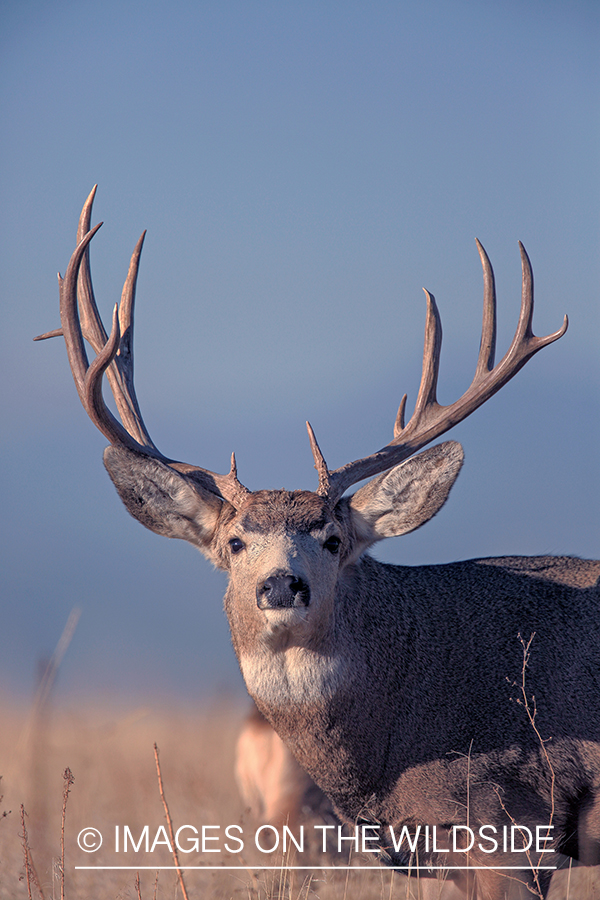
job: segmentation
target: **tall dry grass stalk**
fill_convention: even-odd
[[[28,832],[25,819],[27,815],[24,808],[23,804],[20,805],[20,813],[22,830],[21,835],[25,874],[28,896],[28,900],[33,900],[32,893],[32,888],[34,885],[41,900],[44,900],[44,894],[37,874],[29,841]]]
[[[63,777],[64,786],[63,789],[63,796],[61,826],[61,835],[60,846],[61,850],[60,865],[61,895],[61,900],[65,900],[65,824],[67,803],[71,787],[74,782],[74,776],[68,767],[64,770]]]
[[[168,826],[169,834],[173,851],[173,857],[175,864],[178,877],[184,900],[189,900],[182,871],[180,865],[172,820],[169,809],[164,790],[162,775],[160,764],[158,746],[154,742],[154,752],[158,781],[159,791],[165,814]]]
[[[549,738],[544,739],[541,734],[536,723],[537,709],[535,695],[528,696],[526,680],[531,651],[531,646],[535,637],[535,631],[526,642],[521,634],[518,635],[523,654],[520,681],[510,683],[519,690],[520,696],[514,698],[516,703],[524,708],[529,723],[539,742],[542,753],[550,775],[550,794],[551,808],[548,823],[544,823],[551,827],[554,819],[555,805],[555,772],[548,754],[546,746]],[[544,900],[540,876],[541,867],[545,856],[550,852],[544,849],[536,862],[533,858],[530,849],[526,849],[525,855],[533,875],[534,882],[529,888],[529,893],[540,900]],[[519,828],[524,839],[526,835],[520,828],[516,820],[504,803],[499,790],[496,786],[495,791],[500,805],[514,827]],[[570,876],[571,863],[569,863],[569,880]],[[520,880],[515,877],[515,881]]]

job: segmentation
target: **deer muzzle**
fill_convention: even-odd
[[[257,585],[256,594],[258,608],[263,610],[272,609],[281,609],[301,607],[307,607],[310,602],[310,587],[303,579],[292,573],[274,573]]]

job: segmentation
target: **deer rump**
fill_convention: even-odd
[[[64,336],[76,386],[88,415],[111,443],[104,456],[106,468],[130,514],[158,534],[189,541],[230,577],[225,602],[233,643],[248,690],[263,714],[347,822],[368,824],[378,831],[383,856],[389,863],[460,866],[453,876],[468,894],[495,900],[504,897],[509,879],[517,878],[542,894],[548,888],[554,852],[559,850],[591,865],[600,863],[600,640],[598,583],[600,564],[567,557],[484,559],[439,566],[403,567],[376,562],[367,552],[378,540],[411,532],[427,522],[443,506],[463,464],[462,447],[451,440],[413,455],[474,411],[513,377],[537,351],[564,335],[567,325],[546,338],[533,335],[533,279],[528,257],[521,246],[523,285],[521,312],[513,342],[502,360],[494,365],[496,309],[494,275],[485,251],[478,243],[484,276],[484,312],[480,350],[474,380],[461,399],[441,407],[436,398],[442,328],[433,295],[428,294],[423,373],[413,416],[405,425],[406,395],[401,401],[390,444],[369,456],[330,471],[309,425],[309,436],[319,480],[317,491],[250,491],[239,482],[234,456],[226,476],[163,456],[154,445],[143,422],[133,387],[133,303],[142,238],[134,251],[120,309],[115,308],[110,336],[104,329],[95,305],[88,256],[93,191],[81,212],[77,246],[61,284],[61,328],[40,337]],[[472,846],[465,873],[465,854],[446,845],[455,827],[467,826],[499,835],[495,851],[485,839]],[[548,837],[528,848],[507,846],[502,834],[514,828]],[[106,370],[121,422],[104,405],[101,383]],[[420,838],[411,846],[398,846],[395,837],[403,826]],[[345,490],[367,478],[373,479],[348,497]],[[501,867],[523,865],[523,871],[506,876]],[[83,339],[97,352],[89,365]]]

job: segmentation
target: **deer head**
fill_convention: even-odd
[[[136,282],[144,234],[134,249],[119,308],[115,304],[110,335],[106,333],[96,307],[90,274],[88,246],[101,225],[89,230],[95,187],[83,207],[77,234],[77,245],[63,279],[59,276],[61,328],[39,336],[36,340],[63,335],[79,397],[92,421],[111,442],[103,455],[106,468],[130,514],[156,533],[191,542],[217,566],[229,572],[230,584],[225,601],[239,658],[259,639],[275,649],[297,644],[316,648],[327,640],[332,625],[334,596],[345,569],[376,541],[412,531],[431,519],[444,503],[463,463],[462,447],[447,441],[414,457],[415,453],[464,419],[507,383],[538,350],[561,337],[567,329],[567,318],[558,332],[539,338],[532,333],[533,279],[528,255],[520,244],[523,275],[521,312],[513,342],[501,361],[495,366],[496,308],[494,273],[484,248],[477,242],[484,275],[484,309],[480,350],[473,382],[460,399],[445,407],[437,402],[436,391],[441,345],[441,323],[434,296],[426,291],[427,309],[422,376],[414,413],[405,425],[406,394],[401,400],[391,441],[378,452],[330,471],[310,425],[306,423],[319,481],[316,491],[249,491],[238,479],[234,454],[227,475],[170,459],[159,452],[146,430],[135,394],[133,376],[133,316]],[[106,371],[122,422],[113,417],[102,397],[102,379]],[[373,479],[349,497],[342,496],[350,486],[367,478]],[[84,338],[97,354],[89,365]]]

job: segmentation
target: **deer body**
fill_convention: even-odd
[[[533,282],[529,261],[522,247],[523,289],[521,313],[512,345],[495,366],[495,288],[491,264],[478,244],[484,272],[484,311],[480,351],[473,383],[459,400],[445,408],[435,398],[442,330],[434,299],[429,293],[422,381],[412,419],[404,424],[405,396],[401,402],[390,443],[372,455],[330,472],[309,425],[309,435],[319,479],[318,491],[249,491],[239,482],[234,457],[227,476],[166,458],[157,450],[145,428],[133,390],[132,313],[141,241],[134,252],[120,307],[108,336],[98,315],[91,285],[88,252],[93,191],[80,217],[77,246],[61,285],[61,328],[42,337],[64,335],[76,386],[90,418],[111,442],[104,455],[106,467],[128,511],[153,532],[189,541],[230,577],[225,602],[234,647],[248,690],[261,712],[346,820],[378,826],[383,859],[400,866],[416,862],[405,846],[395,850],[387,828],[434,826],[449,839],[452,826],[550,828],[551,840],[527,853],[528,872],[513,876],[543,894],[551,876],[537,867],[558,849],[588,864],[600,864],[600,563],[556,557],[488,559],[413,568],[383,564],[370,557],[367,550],[379,540],[408,533],[426,523],[443,506],[463,463],[462,447],[452,440],[416,453],[476,409],[513,377],[534,353],[563,335],[568,323],[552,336],[536,337],[532,332]],[[523,864],[524,852],[488,848],[474,846],[468,864],[487,867],[455,876],[471,898],[502,900],[510,883],[497,867]],[[415,858],[421,865],[465,865],[465,854],[448,854],[421,840]],[[100,384],[106,370],[123,425],[105,407]],[[98,354],[88,366],[84,337]],[[344,491],[366,478],[372,478],[349,497]]]
[[[548,583],[539,570],[560,562],[543,558],[475,561],[416,569],[388,566],[364,556],[346,577],[346,587],[336,593],[336,631],[321,648],[326,664],[309,652],[282,650],[274,662],[260,644],[251,661],[238,649],[246,683],[257,704],[306,769],[351,823],[360,819],[398,826],[413,823],[444,825],[465,824],[468,794],[470,823],[509,824],[495,788],[519,824],[534,825],[551,821],[550,771],[541,756],[540,743],[519,700],[523,653],[519,635],[534,635],[525,684],[535,694],[540,735],[552,738],[547,750],[556,776],[554,825],[555,847],[571,838],[573,800],[596,795],[600,781],[600,676],[590,679],[590,670],[600,674],[599,564],[567,560],[566,567],[576,569],[575,585]],[[492,594],[510,598],[510,604],[489,604]],[[314,679],[309,692],[305,688],[307,670]],[[581,725],[581,708],[586,708],[586,728]],[[331,670],[339,677],[332,690]],[[372,636],[386,634],[385,645]],[[594,744],[591,755],[583,742]],[[342,662],[351,658],[351,670]]]

